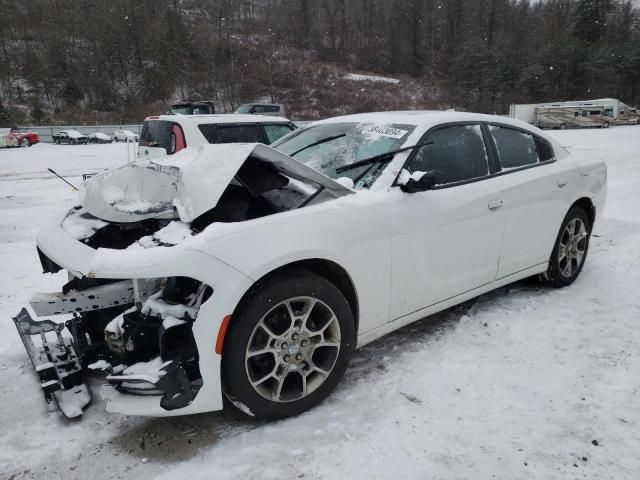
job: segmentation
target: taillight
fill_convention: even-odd
[[[186,144],[183,132],[180,126],[175,123],[172,128],[172,135],[175,143],[174,143],[172,151],[175,153],[181,150],[186,147]]]

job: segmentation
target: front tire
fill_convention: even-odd
[[[555,287],[564,287],[573,283],[580,274],[586,260],[592,227],[591,222],[585,211],[579,207],[572,207],[567,214],[564,219],[554,246],[547,271],[542,277],[545,282]]]
[[[258,418],[278,419],[297,415],[314,407],[329,395],[343,376],[355,345],[356,335],[353,314],[347,301],[338,288],[324,278],[306,270],[293,269],[273,276],[255,285],[236,310],[225,338],[222,355],[222,371],[223,389],[228,398],[243,411],[247,409]]]

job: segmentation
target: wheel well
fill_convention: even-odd
[[[589,219],[592,227],[594,223],[596,216],[596,208],[588,197],[583,197],[574,202],[573,207],[578,207],[585,211]]]
[[[307,270],[326,279],[338,288],[345,297],[353,314],[355,323],[356,335],[358,331],[359,317],[359,311],[357,295],[355,288],[351,279],[345,269],[336,263],[325,259],[307,259],[290,263],[282,266],[268,273],[259,279],[256,283],[262,282],[266,279],[274,275],[279,274],[288,269],[294,268]]]

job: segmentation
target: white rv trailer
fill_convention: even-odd
[[[542,128],[597,127],[606,127],[613,125],[636,124],[640,123],[638,111],[616,99],[596,99],[596,100],[527,104],[511,104],[510,109],[510,117],[515,118],[533,124]]]

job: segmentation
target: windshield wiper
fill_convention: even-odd
[[[393,155],[409,150],[419,148],[430,145],[434,143],[433,141],[426,142],[417,144],[410,146],[405,147],[380,154],[357,161],[348,165],[343,166],[336,168],[335,172],[339,174],[365,165],[374,164],[383,161],[391,161]]]
[[[342,134],[336,135],[329,137],[324,138],[308,145],[288,155],[292,157],[305,150],[312,147],[338,139],[346,136],[346,132]]]

